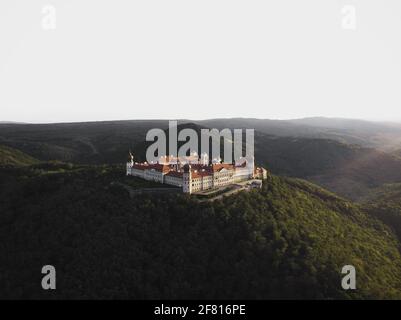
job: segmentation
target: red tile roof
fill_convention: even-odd
[[[245,160],[243,163],[235,167],[238,167],[236,168],[242,167],[242,168],[246,167],[247,163]]]
[[[235,167],[231,164],[226,164],[222,163],[224,164],[213,164],[212,167],[213,172],[220,171],[224,168],[224,169],[229,170],[233,170],[234,168]]]
[[[196,177],[212,175],[214,172],[218,172],[224,169],[229,170],[233,170],[235,169],[234,165],[222,163],[223,164],[217,164],[209,165],[205,166],[201,164],[195,164],[191,165],[191,169],[193,177],[197,176]],[[168,174],[172,176],[182,176],[182,172],[177,172],[173,165],[162,164],[134,163],[133,168],[140,170],[154,170]],[[243,165],[240,166],[243,167]]]
[[[198,178],[202,177],[211,176],[212,174],[211,172],[207,171],[198,171],[196,172],[192,172],[192,178]]]
[[[167,173],[166,176],[176,177],[180,177],[180,178],[184,175],[182,174],[184,173],[175,171],[171,171]]]
[[[133,166],[133,168],[141,170],[146,170],[144,169],[150,170],[154,169],[154,170],[165,173],[170,171],[170,167],[169,165],[157,164],[138,163],[137,163],[136,162]]]

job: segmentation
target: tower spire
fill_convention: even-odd
[[[131,163],[134,161],[134,157],[131,151],[131,149],[129,149],[128,162],[132,162]]]

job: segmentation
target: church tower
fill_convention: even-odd
[[[183,166],[184,173],[183,171],[183,192],[186,193],[191,194],[192,192],[192,172],[190,163]]]
[[[131,168],[133,167],[134,163],[134,159],[133,155],[130,150],[129,152],[127,164],[127,170],[126,175],[131,175]]]

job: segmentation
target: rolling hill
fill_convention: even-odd
[[[150,128],[164,128],[168,126],[168,121],[120,121],[76,123],[42,124],[0,124],[0,143],[22,151],[42,161],[57,160],[79,163],[95,164],[104,163],[119,163],[126,159],[127,151],[134,144],[144,141],[146,133]]]
[[[273,176],[264,185],[263,190],[244,192],[212,202],[201,203],[185,195],[142,195],[130,199],[125,190],[111,183],[124,178],[121,167],[78,165],[54,163],[10,169],[0,169],[0,204],[2,211],[0,218],[0,242],[2,246],[0,258],[0,298],[52,299],[56,298],[81,299],[95,298],[114,299],[185,299],[292,298],[317,299],[395,298],[401,296],[401,258],[399,250],[400,243],[388,227],[368,215],[357,206],[305,181]],[[40,269],[43,264],[53,264],[57,269],[57,290],[53,292],[41,290],[37,283]],[[341,267],[346,264],[355,265],[357,272],[357,290],[351,292],[341,289]],[[141,181],[130,176],[133,186]]]
[[[397,235],[401,242],[401,183],[396,184],[387,184],[380,187],[372,191],[369,195],[364,198],[363,205],[365,209],[370,215],[375,217],[379,219],[384,223],[390,227]]]
[[[39,161],[32,157],[18,150],[5,146],[0,145],[0,166],[22,166],[31,165],[36,163]]]
[[[401,123],[374,122],[352,119],[330,118],[316,117],[314,118],[308,118],[292,120],[246,119],[248,118],[216,119],[197,121],[196,123],[206,127],[227,128],[253,128],[258,132],[269,135],[284,137],[304,138],[313,139],[323,139],[334,140],[346,144],[354,144],[366,147],[376,148],[385,151],[390,151],[401,148]]]
[[[118,162],[117,158],[125,158],[126,150],[133,145],[144,141],[146,133],[149,129],[156,128],[166,129],[168,125],[168,120],[133,120],[129,121],[114,121],[75,123],[41,124],[32,124],[0,123],[0,144],[13,147],[41,160],[60,160],[87,163],[105,163]],[[215,119],[198,121],[180,120],[179,124],[194,123],[200,127],[211,128],[254,128],[259,134],[281,137],[314,139],[333,140],[346,144],[357,145],[385,150],[392,150],[401,149],[401,124],[380,123],[356,120],[321,118],[310,118],[295,120],[279,120],[234,118],[232,119]]]
[[[401,182],[401,157],[371,148],[361,147],[357,145],[349,145],[332,140],[279,137],[258,134],[255,139],[255,156],[261,164],[265,165],[277,174],[306,179],[322,186],[342,196],[355,200],[362,198],[372,190],[384,184]]]
[[[395,153],[389,153],[370,147],[381,143],[388,146],[390,140],[394,144],[401,135],[398,125],[354,120],[314,118],[282,121],[250,119],[218,119],[190,122],[180,121],[179,128],[190,127],[199,132],[201,128],[256,128],[255,147],[256,162],[270,169],[275,174],[307,179],[343,196],[355,200],[362,198],[372,190],[384,184],[401,182],[401,158]],[[27,124],[0,124],[0,143],[19,150],[43,161],[58,160],[82,164],[115,164],[125,162],[128,149],[132,149],[137,159],[145,161],[145,151],[149,143],[145,142],[146,132],[152,128],[168,129],[168,121],[157,120],[153,121],[118,121],[82,123],[48,124],[37,125]],[[387,137],[387,143],[377,137]]]

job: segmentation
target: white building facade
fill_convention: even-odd
[[[146,180],[163,183],[182,188],[183,192],[191,194],[195,192],[227,186],[231,184],[256,178],[263,179],[267,179],[267,171],[262,168],[255,168],[254,163],[254,159],[243,159],[235,164],[215,163],[209,164],[207,155],[202,155],[197,159],[200,161],[195,161],[192,154],[190,161],[184,162],[167,157],[162,157],[160,162],[156,164],[140,163],[135,163],[131,152],[127,164],[127,169],[126,174],[142,178]]]

